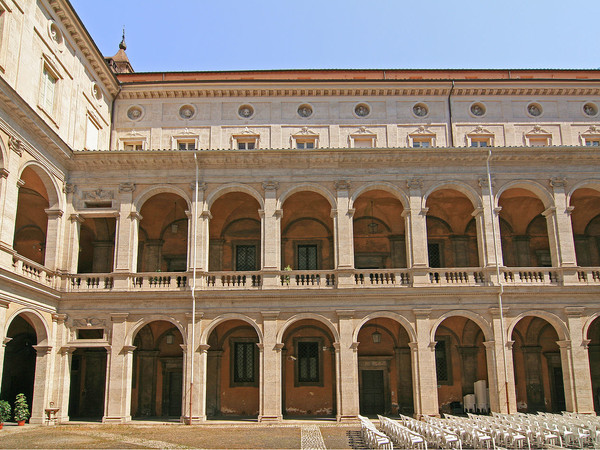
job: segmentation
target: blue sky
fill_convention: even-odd
[[[70,0],[102,53],[109,57],[118,50],[122,27],[126,28],[127,53],[135,71],[183,71],[267,69],[339,68],[600,68],[600,41],[596,23],[600,13],[600,0],[411,0],[245,0],[162,0]]]

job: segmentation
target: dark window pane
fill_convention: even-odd
[[[255,343],[251,342],[236,342],[234,345],[234,382],[255,382],[254,371],[254,355]]]
[[[441,268],[441,259],[440,244],[434,243],[430,243],[428,246],[429,266],[432,268]]]
[[[446,341],[441,340],[436,343],[435,349],[436,369],[436,373],[438,382],[448,382],[448,366],[446,348]]]
[[[236,271],[252,271],[256,270],[256,245],[237,245],[236,248]]]
[[[318,349],[319,345],[318,342],[298,342],[298,382],[319,382],[319,354]]]
[[[298,253],[298,270],[317,270],[317,245],[298,245],[297,251]]]

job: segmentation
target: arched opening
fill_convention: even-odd
[[[207,353],[207,364],[206,409],[208,418],[230,417],[249,418],[256,418],[259,413],[259,383],[260,379],[258,337],[255,329],[246,322],[239,320],[229,320],[218,325],[211,333],[208,340],[210,347]]]
[[[78,264],[78,273],[109,273],[113,271],[113,267],[115,244],[116,218],[88,218],[81,224],[80,233],[79,253]]]
[[[19,189],[15,227],[14,241],[13,246],[16,252],[20,255],[39,264],[44,264],[48,218],[46,211],[50,206],[48,193],[42,180],[31,167],[26,167],[21,174],[21,179],[24,183]]]
[[[77,348],[73,353],[71,357],[70,384],[69,409],[68,410],[70,419],[90,421],[100,421],[104,414],[104,406],[106,382],[107,358],[107,352],[105,348],[86,347],[88,348]]]
[[[412,415],[414,411],[411,352],[408,344],[410,340],[407,332],[401,324],[389,318],[377,318],[368,321],[361,328],[358,335],[358,361],[359,379],[360,411],[361,415],[380,415],[399,414]]]
[[[600,266],[600,192],[587,188],[577,189],[572,195],[570,204],[573,208],[571,215],[577,262],[578,266],[585,267],[596,267]]]
[[[471,201],[462,193],[453,189],[440,189],[430,194],[427,199],[426,205],[428,209],[427,216],[427,238],[429,266],[433,268],[452,267],[479,267],[476,224],[473,215],[474,207]]]
[[[332,270],[334,265],[333,234],[333,221],[331,217],[331,204],[321,195],[311,191],[304,191],[293,194],[286,199],[283,205],[283,214],[281,222],[282,236],[282,263],[284,267],[288,266],[293,270]]]
[[[590,370],[591,374],[592,388],[594,407],[597,414],[600,413],[600,316],[593,321],[588,330],[587,337],[590,340],[588,349]]]
[[[9,340],[6,344],[4,358],[1,390],[0,393],[0,399],[8,401],[13,406],[17,394],[24,393],[28,402],[30,411],[32,406],[36,360],[36,351],[33,346],[37,344],[37,336],[34,328],[26,316],[18,315],[12,321],[8,329],[7,336]]]
[[[283,413],[287,418],[298,416],[330,417],[336,415],[336,385],[334,340],[329,330],[320,321],[305,319],[292,324],[286,331],[283,338],[282,361],[282,391]]]
[[[183,378],[183,337],[179,329],[170,322],[161,320],[151,322],[141,328],[135,336],[134,341],[132,384],[131,411],[134,418],[151,418],[155,417],[180,419],[182,414]]]
[[[402,215],[403,207],[400,201],[390,193],[380,190],[373,190],[365,193],[356,199],[354,206],[355,211],[353,225],[354,247],[354,265],[358,269],[406,268],[406,256],[405,227]]]
[[[483,343],[485,339],[482,330],[473,320],[460,316],[454,316],[445,319],[438,327],[435,334],[436,345],[435,350],[436,372],[438,388],[438,397],[440,412],[454,414],[465,412],[485,412],[489,411],[488,377],[485,347]]]
[[[261,220],[259,214],[260,205],[256,199],[246,193],[238,192],[230,192],[218,198],[211,207],[212,218],[209,224],[209,271],[255,271],[261,269]]]
[[[512,333],[513,347],[513,356],[517,407],[519,411],[534,413],[539,411],[550,412],[559,412],[565,410],[565,396],[560,352],[557,333],[553,326],[544,319],[533,316],[525,316],[515,326]]]
[[[183,272],[187,270],[188,228],[188,219],[186,214],[187,204],[183,198],[173,193],[162,193],[153,196],[144,203],[140,212],[142,219],[139,224],[138,245],[138,272]]]
[[[548,267],[552,266],[546,218],[541,214],[545,209],[541,200],[533,192],[520,188],[512,188],[503,192],[499,199],[500,213],[500,226],[502,250],[504,265],[508,267]]]

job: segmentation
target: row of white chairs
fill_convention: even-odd
[[[367,446],[371,449],[386,449],[393,450],[393,445],[389,437],[384,434],[377,429],[370,419],[359,415],[359,419],[361,423],[361,433],[363,440]]]
[[[552,414],[554,413],[537,412],[548,424],[550,428],[561,433],[566,445],[573,446],[577,446],[581,448],[588,446],[598,447],[600,443],[600,419],[594,415],[586,415],[574,413]]]
[[[403,425],[426,438],[429,445],[435,448],[454,448],[462,450],[462,443],[460,439],[456,434],[438,426],[402,415],[399,416],[399,417]]]
[[[541,416],[537,416],[519,413],[513,414],[503,414],[493,413],[492,417],[488,419],[504,425],[518,432],[526,435],[529,441],[529,445],[533,445],[537,447],[563,447],[563,437],[560,430],[556,429],[545,421],[541,420]]]
[[[402,448],[412,449],[427,450],[428,448],[426,439],[421,435],[417,433],[395,420],[382,416],[378,415],[381,430],[388,436],[389,436],[396,445]]]
[[[430,423],[440,426],[454,433],[459,436],[464,446],[479,449],[496,449],[496,443],[493,435],[485,430],[479,427],[469,419],[450,415],[444,414],[445,419],[427,416],[423,418]]]

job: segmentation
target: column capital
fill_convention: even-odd
[[[202,311],[196,311],[195,316],[195,320],[197,324],[204,316],[204,312]],[[185,313],[185,316],[188,323],[190,323],[192,320],[192,314],[191,312],[189,313]]]
[[[356,211],[355,208],[349,208],[347,212],[347,214],[351,219],[353,218]]]
[[[565,349],[571,348],[571,340],[558,340],[560,341],[556,341],[557,345],[562,349],[564,348]]]
[[[358,350],[358,349],[360,342],[354,342],[350,345],[350,349],[351,349],[355,352],[359,351]]]
[[[270,180],[262,183],[262,187],[264,191],[276,191],[279,187],[279,182],[271,180]]]
[[[256,343],[256,345],[259,350],[259,352],[263,353],[264,351],[264,347],[266,346],[262,343]]]
[[[418,308],[417,309],[413,309],[414,316],[418,319],[429,319],[431,312],[431,308]]]
[[[76,347],[68,346],[63,346],[59,348],[59,353],[64,356],[64,355],[71,354],[76,351],[77,348]]]
[[[487,175],[486,175],[478,178],[478,184],[480,187],[481,188],[489,188],[489,184]],[[492,187],[496,186],[495,185],[495,178],[492,178],[491,183],[492,181]]]
[[[18,179],[16,182],[17,188],[20,188],[24,186],[25,185],[25,181],[21,179]]]
[[[210,211],[211,210],[206,210],[201,212],[200,217],[204,219],[208,219],[208,220],[212,219],[212,215]]]
[[[198,186],[198,190],[203,192],[206,191],[207,187],[207,186],[206,182],[200,182],[199,180]],[[190,183],[190,188],[192,192],[195,192],[196,185],[195,182],[191,182],[193,183]]]
[[[337,217],[338,211],[337,209],[332,208],[330,212],[330,217],[335,219]]]
[[[74,184],[70,183],[64,183],[63,188],[63,193],[67,194],[71,194],[75,192],[76,187]]]
[[[86,219],[79,214],[75,214],[75,213],[69,215],[69,220],[72,222],[83,223],[85,220]]]
[[[143,218],[140,213],[136,211],[131,211],[128,217],[132,220],[136,220],[141,221]]]
[[[1,169],[0,170],[0,178],[8,178],[9,173],[10,173],[7,169],[3,168]]]
[[[499,318],[500,316],[500,309],[497,307],[491,307],[487,310],[493,318]],[[510,309],[509,307],[503,306],[502,310],[504,317],[508,316]]]
[[[489,340],[491,341],[483,341],[483,345],[486,347],[486,351],[488,349],[493,349],[495,347],[496,343],[494,340]]]
[[[590,349],[589,348],[589,345],[591,341],[590,339],[585,339],[583,340],[582,340],[580,345],[586,350]]]
[[[348,191],[350,188],[350,182],[347,180],[338,180],[334,182],[334,184],[335,190],[339,192],[340,191]]]
[[[207,353],[210,347],[210,345],[206,344],[199,344],[197,348],[197,352],[202,353]]]
[[[565,307],[564,310],[568,317],[573,318],[578,318],[583,316],[585,309],[585,307]]]
[[[267,311],[261,311],[261,314],[263,318],[263,320],[275,320],[279,317],[280,311],[278,310],[269,310]]]
[[[69,317],[65,314],[58,314],[54,313],[56,314],[52,314],[52,318],[53,322],[55,322],[59,325],[63,324],[67,319]]]
[[[341,346],[339,342],[334,342],[332,345],[336,353],[339,353],[341,348]]]
[[[552,206],[548,208],[541,213],[544,217],[547,217],[552,215],[555,214],[556,210],[556,207]]]
[[[47,355],[51,353],[53,347],[51,346],[35,345],[31,346],[36,350],[37,356],[41,357]]]
[[[424,185],[423,179],[421,178],[413,178],[408,180],[407,180],[406,184],[409,189],[415,189],[413,190],[422,189]]]
[[[476,207],[471,214],[473,217],[477,217],[483,214],[484,209],[481,207]]]
[[[19,139],[15,137],[11,136],[10,138],[9,136],[9,149],[13,151],[18,155],[21,156],[23,151],[24,146],[22,141]]]
[[[126,345],[122,347],[122,349],[121,354],[125,354],[124,355],[133,353],[133,351],[138,347],[131,345]]]
[[[49,219],[55,218],[59,218],[63,216],[63,211],[59,209],[51,209],[49,208],[44,210],[46,213]]]
[[[136,184],[132,182],[125,182],[119,184],[119,192],[123,192],[132,193],[134,192],[136,188]]]
[[[7,309],[10,304],[10,301],[4,299],[0,299],[0,308],[5,308]]]
[[[567,186],[567,179],[564,177],[560,177],[556,176],[558,177],[551,177],[549,180],[549,185],[553,188],[566,188]]]
[[[12,341],[13,338],[7,337],[5,337],[2,342],[2,346],[4,347],[11,341]]]
[[[278,343],[272,348],[277,352],[281,352],[284,346],[284,344],[282,343]]]
[[[429,210],[429,207],[423,207],[419,212],[420,215],[425,216],[426,216]]]
[[[336,310],[336,315],[341,319],[351,319],[354,317],[355,311],[356,310]]]
[[[110,314],[111,321],[115,323],[122,323],[126,321],[129,315],[129,313],[114,313]]]
[[[515,341],[509,340],[510,341],[506,341],[506,346],[507,350],[512,351]]]

